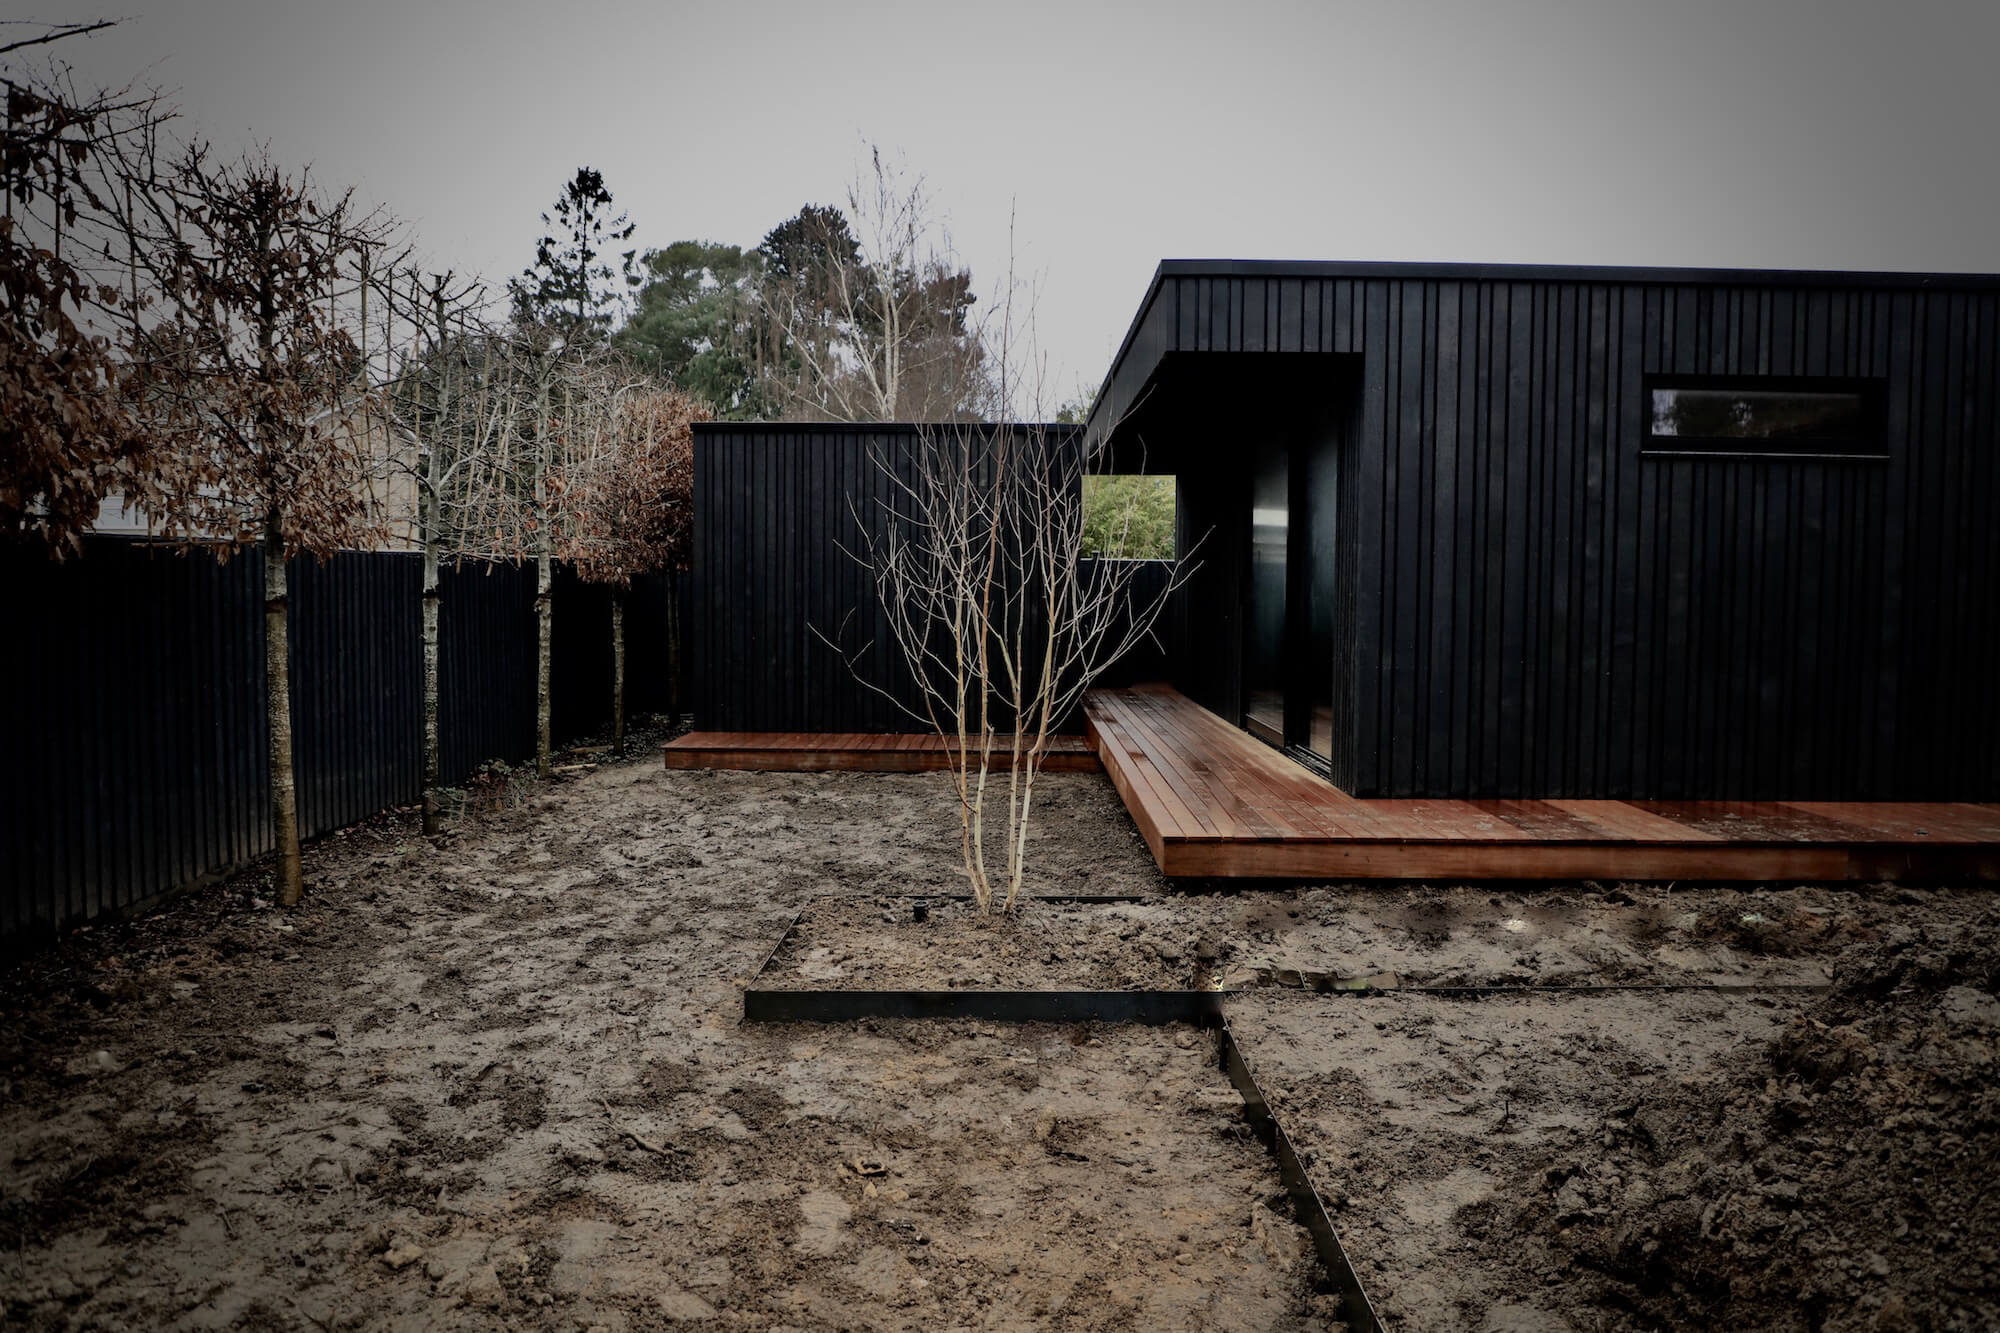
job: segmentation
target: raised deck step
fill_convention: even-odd
[[[943,770],[952,763],[943,737],[927,733],[777,733],[691,732],[664,746],[665,766],[670,769],[710,769],[801,772],[845,771],[912,772]],[[1093,745],[1083,736],[1063,735],[1050,738],[1050,750],[1043,764],[1044,771],[1099,771],[1100,763]],[[1006,749],[996,754],[993,766],[1004,770],[1008,763]]]
[[[1090,737],[1163,873],[1174,876],[1429,879],[1598,879],[1780,881],[1928,879],[2000,879],[2000,806],[1947,803],[1703,802],[1584,800],[1359,799],[1350,795],[1165,685],[1091,692],[1086,703]]]

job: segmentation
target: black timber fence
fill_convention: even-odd
[[[887,423],[705,423],[695,426],[695,534],[687,638],[694,651],[692,705],[699,729],[740,732],[920,732],[918,692],[877,602],[871,575],[857,559],[861,523],[899,503],[897,486],[915,482],[915,447],[924,431],[956,429]],[[1117,686],[1169,675],[1160,639],[1148,635],[1098,682]],[[1151,607],[1163,595],[1173,567],[1165,562],[1134,562],[1126,592],[1128,609]],[[1015,426],[1017,432],[1048,432],[1063,443],[1075,439],[1075,427]],[[1086,561],[1083,578],[1097,578],[1112,562]],[[1063,720],[1066,730],[1082,730],[1080,713]]]
[[[0,570],[17,637],[8,651],[4,697],[12,708],[0,786],[0,943],[24,947],[72,924],[144,905],[192,882],[245,864],[270,849],[261,554],[244,550],[225,562],[127,538],[90,538],[80,556],[58,563],[35,551],[0,547]],[[303,832],[317,837],[421,796],[421,558],[414,553],[373,551],[291,563],[295,757]],[[442,572],[440,721],[445,783],[460,784],[487,761],[519,762],[533,754],[536,645],[533,566],[469,562]],[[559,568],[555,582],[551,713],[558,743],[607,729],[611,711],[610,593]],[[665,711],[670,704],[667,666],[668,576],[642,579],[627,596],[627,714]]]

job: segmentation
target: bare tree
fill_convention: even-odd
[[[279,860],[279,900],[290,906],[302,895],[302,873],[293,754],[287,558],[305,552],[324,559],[341,548],[374,545],[382,534],[370,504],[370,467],[360,350],[349,323],[365,257],[385,245],[389,229],[381,218],[359,216],[346,195],[327,197],[302,173],[287,173],[260,154],[218,163],[201,144],[181,150],[135,199],[125,219],[135,264],[145,269],[159,301],[153,318],[129,330],[132,406],[155,442],[154,483],[137,501],[169,538],[227,553],[235,543],[257,542],[263,550],[270,783]]]
[[[789,417],[854,421],[968,421],[991,413],[994,401],[986,350],[976,319],[971,273],[958,262],[927,185],[870,147],[867,166],[848,189],[848,211],[809,208],[765,240],[772,262],[764,298],[779,352],[768,365]]]
[[[1036,782],[1052,739],[1100,674],[1146,637],[1184,571],[1177,561],[1159,593],[1141,600],[1135,592],[1136,564],[1083,560],[1082,480],[1090,463],[1080,433],[1062,426],[997,424],[921,430],[908,454],[877,456],[891,496],[872,514],[856,514],[861,534],[854,555],[869,570],[889,642],[915,684],[916,704],[888,696],[945,739],[959,807],[963,866],[980,912],[1011,909],[1024,881]],[[1007,769],[1003,812],[997,819],[988,813],[1001,765]]]
[[[567,551],[575,518],[566,496],[579,459],[606,445],[617,395],[638,389],[641,380],[603,340],[577,341],[546,325],[516,323],[488,345],[496,354],[482,374],[475,413],[486,442],[466,457],[459,491],[464,554],[533,561],[536,569],[537,661],[537,770],[546,777],[552,766],[552,685],[553,579],[555,562]]]
[[[583,433],[565,468],[562,491],[566,514],[564,552],[581,578],[609,586],[612,598],[614,752],[623,755],[625,727],[625,600],[633,579],[642,574],[685,567],[692,538],[693,423],[712,419],[711,411],[688,395],[629,380],[600,391],[598,401],[609,406],[607,429]]]
[[[564,448],[570,443],[576,397],[564,383],[558,400],[558,385],[575,366],[576,358],[563,355],[573,348],[559,335],[542,326],[519,328],[512,344],[525,367],[533,401],[522,458],[527,462],[526,491],[516,493],[527,505],[514,511],[524,519],[522,533],[536,567],[535,609],[537,622],[537,775],[546,779],[552,769],[552,713],[553,574],[560,510],[554,502]]]
[[[1012,419],[1017,401],[1039,418],[1046,411],[1045,363],[1037,351],[1034,289],[1016,278],[1012,263],[989,330],[996,423],[922,426],[907,450],[881,450],[873,457],[888,498],[854,514],[859,536],[850,553],[870,574],[882,632],[913,685],[913,701],[873,681],[862,666],[875,644],[864,644],[847,658],[850,671],[944,740],[960,816],[962,865],[980,913],[1012,910],[1026,877],[1035,787],[1052,740],[1105,671],[1151,635],[1154,623],[1193,568],[1192,554],[1168,562],[1167,575],[1155,593],[1140,595],[1137,562],[1084,559],[1084,480],[1098,461],[1082,427]],[[997,818],[988,814],[1003,763],[1007,770],[1003,808]]]
[[[407,432],[413,448],[388,452],[389,512],[407,516],[422,554],[422,638],[423,826],[426,834],[438,831],[443,773],[440,713],[442,565],[466,552],[463,492],[467,471],[493,447],[507,417],[492,389],[501,338],[485,321],[485,293],[479,285],[448,272],[420,272],[413,266],[392,266],[372,277],[380,332],[375,349],[363,349],[370,363],[370,380],[381,387],[374,399],[387,411],[382,433]]]

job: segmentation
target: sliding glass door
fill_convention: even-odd
[[[1331,439],[1298,451],[1281,442],[1261,442],[1252,453],[1243,686],[1243,726],[1258,738],[1324,764],[1331,761],[1334,735],[1332,684],[1334,664],[1334,447]]]
[[[1290,738],[1286,720],[1290,510],[1289,450],[1281,443],[1260,443],[1253,457],[1249,555],[1247,635],[1244,660],[1244,726],[1269,744],[1285,745]]]

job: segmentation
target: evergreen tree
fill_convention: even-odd
[[[756,420],[775,412],[762,371],[773,350],[765,334],[761,297],[769,260],[761,250],[689,239],[646,254],[642,266],[644,277],[633,316],[617,334],[618,345],[641,367],[704,404],[720,420]]]
[[[602,340],[613,328],[627,291],[639,284],[633,248],[615,253],[620,265],[615,270],[610,262],[615,246],[632,238],[635,228],[621,211],[613,215],[613,199],[599,171],[585,166],[565,185],[552,210],[542,215],[544,235],[537,241],[536,261],[508,284],[517,320],[541,324],[567,338],[586,342]]]

